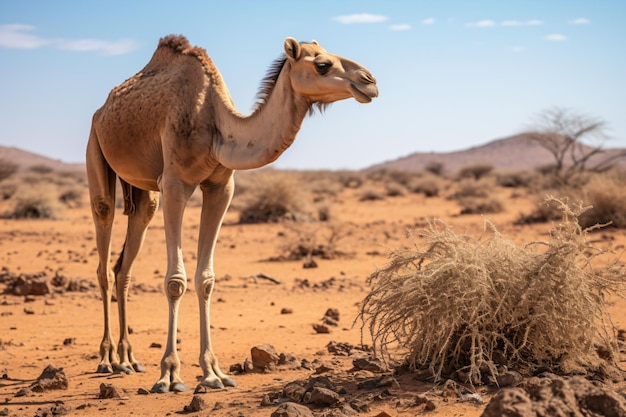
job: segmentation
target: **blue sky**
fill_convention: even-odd
[[[304,169],[358,169],[413,153],[464,149],[520,132],[528,127],[532,116],[555,105],[606,120],[612,139],[605,146],[626,148],[626,1],[619,0],[385,1],[175,1],[68,1],[0,0],[0,143],[70,162],[82,162],[93,112],[103,104],[110,89],[139,71],[149,60],[160,38],[171,33],[186,35],[192,43],[205,48],[221,72],[240,112],[249,114],[261,79],[272,61],[282,53],[284,37],[291,36],[303,41],[316,40],[329,51],[356,60],[372,71],[378,81],[381,96],[366,106],[350,100],[333,104],[324,114],[307,118],[296,141],[275,164],[275,168]]]

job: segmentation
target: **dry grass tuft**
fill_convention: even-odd
[[[389,359],[393,347],[408,350],[407,363],[413,369],[428,369],[436,380],[454,376],[476,385],[497,374],[504,357],[508,367],[527,375],[541,368],[557,373],[572,371],[595,372],[603,366],[593,343],[598,342],[614,353],[616,348],[614,329],[607,310],[607,292],[621,293],[623,283],[614,267],[594,269],[590,260],[601,253],[587,242],[587,229],[580,228],[577,218],[587,209],[580,204],[571,208],[567,203],[553,199],[559,205],[563,221],[552,229],[548,241],[516,245],[500,234],[492,223],[487,222],[484,234],[478,238],[456,234],[443,221],[433,221],[425,228],[414,232],[427,243],[425,249],[417,248],[400,250],[392,252],[390,264],[370,275],[371,291],[361,305],[362,332],[367,325],[378,353]]]
[[[3,217],[15,219],[51,219],[55,220],[60,218],[63,212],[63,206],[59,200],[56,191],[44,185],[37,185],[32,187],[22,188],[12,197],[16,200],[12,210],[3,214]]]
[[[246,224],[253,223],[267,223],[278,222],[286,220],[301,221],[309,221],[314,219],[311,213],[311,209],[307,199],[301,188],[299,181],[292,176],[278,175],[267,175],[263,182],[258,183],[256,188],[248,191],[251,195],[247,203],[243,204],[240,210],[240,223]]]

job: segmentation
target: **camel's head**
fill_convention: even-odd
[[[297,94],[304,96],[316,103],[331,103],[336,101],[353,97],[360,103],[368,103],[378,96],[378,90],[376,84],[376,80],[368,70],[359,64],[343,57],[329,53],[316,42],[308,43],[300,43],[295,39],[286,37],[284,45],[285,52],[291,66],[290,74],[292,87]]]

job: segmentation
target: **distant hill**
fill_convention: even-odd
[[[60,171],[85,171],[85,164],[81,163],[66,163],[62,161],[50,158],[14,147],[8,147],[0,145],[0,160],[7,160],[18,165],[20,170],[28,169],[33,166],[43,166]]]
[[[518,170],[533,169],[554,163],[554,157],[544,148],[524,134],[504,138],[492,141],[484,145],[469,148],[465,150],[446,152],[415,153],[395,160],[385,162],[371,166],[367,170],[381,170],[422,171],[430,164],[437,163],[442,164],[444,171],[452,174],[464,167],[477,164],[488,164],[497,170]],[[593,166],[598,159],[625,152],[626,149],[616,148],[611,149],[606,148],[600,157],[591,160],[588,166]],[[626,166],[626,158],[622,158],[618,163]]]

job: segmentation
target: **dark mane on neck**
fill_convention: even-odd
[[[256,96],[254,111],[259,110],[267,101],[276,84],[276,82],[288,58],[283,54],[273,62],[261,82],[259,90]]]
[[[259,90],[257,94],[253,112],[257,112],[265,105],[275,86],[278,78],[287,60],[287,56],[283,55],[274,61],[268,70],[264,78],[262,79]],[[311,115],[316,108],[323,113],[326,108],[331,104],[318,102],[318,103],[310,103],[308,114]]]

